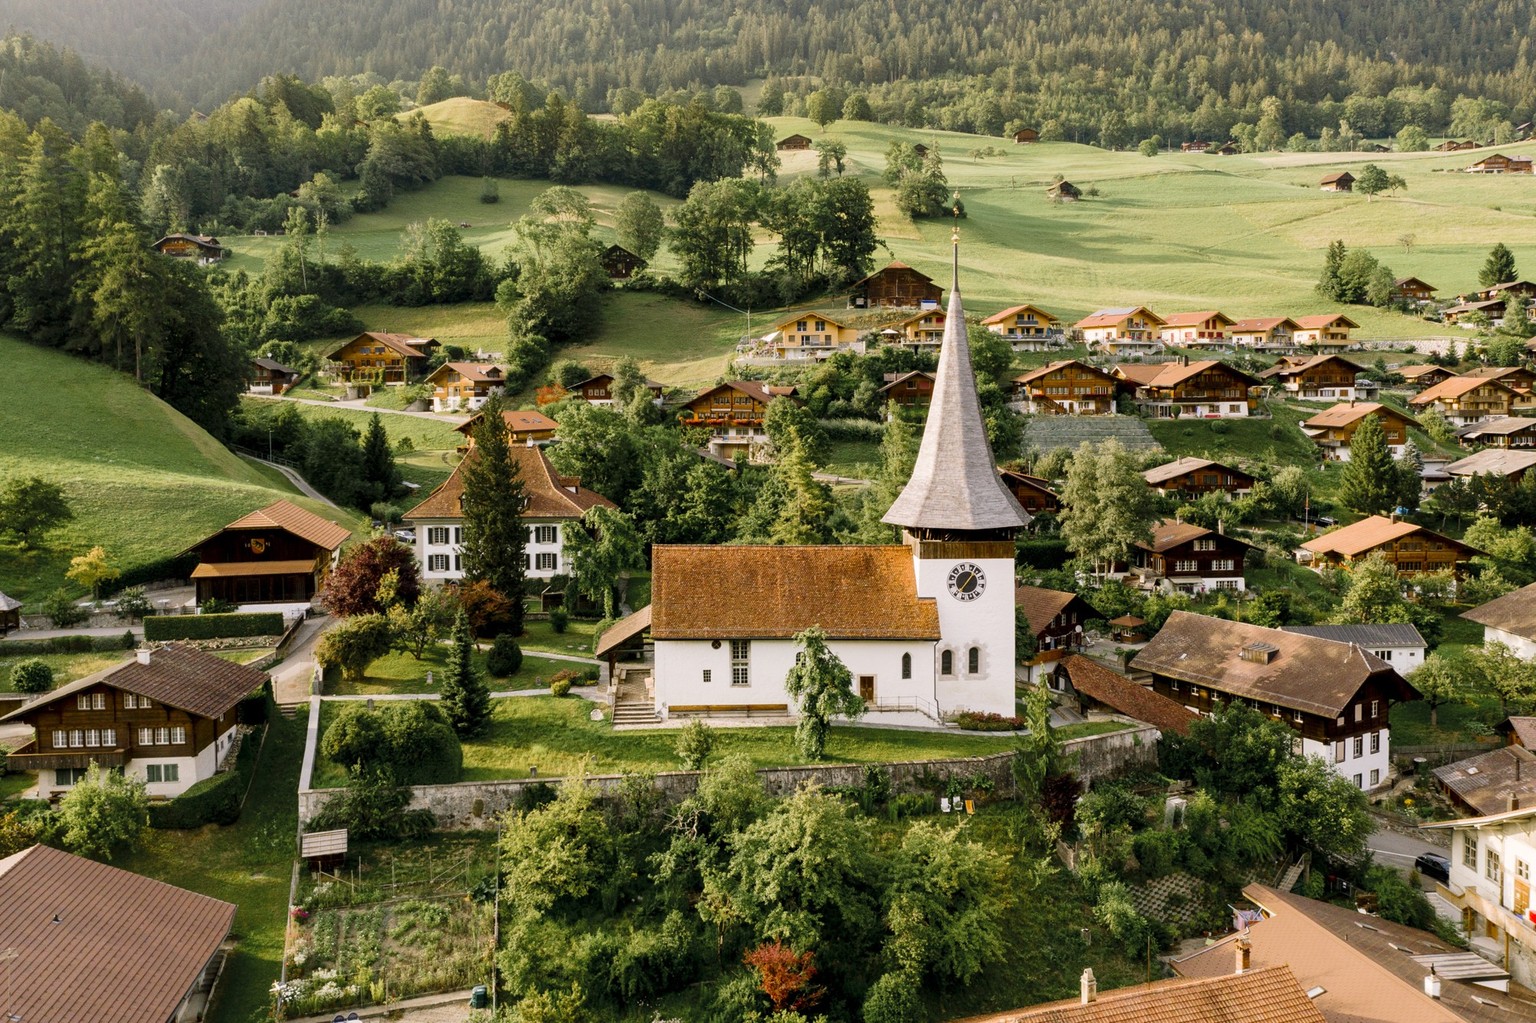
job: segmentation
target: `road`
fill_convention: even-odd
[[[310,485],[298,472],[289,467],[252,456],[253,460],[277,470],[281,473],[304,495],[335,509],[340,512],[341,508],[328,498]]]
[[[1385,828],[1379,827],[1367,840],[1367,846],[1378,863],[1396,867],[1405,872],[1412,870],[1415,858],[1422,853],[1431,852],[1447,857],[1450,851],[1442,846],[1434,844],[1420,837]]]
[[[366,399],[336,400],[306,399],[285,394],[280,396],[262,395],[245,395],[249,397],[264,400],[285,401],[318,406],[333,409],[349,409],[367,412],[376,412],[382,415],[391,415],[415,417],[456,426],[468,421],[471,416],[463,415],[391,409],[366,404]]]

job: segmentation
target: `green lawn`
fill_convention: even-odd
[[[452,450],[464,439],[456,430],[457,422],[439,421],[415,416],[390,414],[386,411],[376,412],[354,408],[336,408],[289,401],[288,406],[295,408],[306,419],[339,418],[356,428],[361,435],[366,431],[373,415],[378,414],[392,444],[398,443],[401,437],[409,437],[416,450]],[[242,401],[266,403],[278,400],[257,397],[244,397]]]
[[[1170,459],[1189,456],[1210,458],[1248,460],[1268,466],[1277,466],[1289,464],[1310,465],[1316,462],[1316,445],[1300,431],[1298,424],[1316,413],[1290,404],[1276,401],[1269,404],[1273,419],[1256,418],[1223,420],[1148,419],[1148,427],[1154,438],[1166,449]]]
[[[36,776],[34,772],[19,772],[15,773],[0,774],[0,804],[13,799],[32,787],[36,782]]]
[[[556,633],[547,619],[525,621],[525,634],[516,640],[525,651],[535,650],[590,657],[594,646],[594,634],[597,623],[593,621],[574,619],[568,620],[565,633]]]
[[[425,650],[419,661],[408,653],[394,652],[372,663],[363,681],[355,682],[338,680],[327,686],[329,695],[375,695],[438,692],[451,650],[448,646],[440,644]],[[584,665],[531,655],[525,656],[520,671],[508,678],[498,678],[486,675],[486,682],[492,691],[511,691],[545,687],[552,673],[564,669],[580,669]],[[479,649],[473,656],[473,666],[484,675],[487,653]],[[431,670],[434,680],[429,684],[425,676]]]
[[[9,678],[13,667],[23,661],[36,659],[42,661],[53,670],[56,687],[118,664],[124,663],[131,658],[131,651],[73,654],[53,654],[18,656],[8,655],[4,644],[0,642],[0,692],[14,692]]]

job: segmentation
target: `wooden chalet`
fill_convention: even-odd
[[[1452,377],[1455,372],[1433,364],[1409,364],[1395,367],[1393,371],[1403,378],[1405,384],[1421,389],[1434,386]]]
[[[1536,448],[1536,418],[1522,417],[1503,417],[1481,420],[1456,431],[1459,445],[1464,448],[1488,447],[1506,449],[1525,449]]]
[[[941,348],[947,314],[944,310],[935,308],[922,310],[886,326],[880,333],[886,343],[897,344],[914,350],[936,352]]]
[[[216,237],[204,235],[178,234],[169,234],[156,241],[152,247],[158,253],[174,258],[194,260],[202,267],[222,261],[228,253]]]
[[[1252,545],[1224,533],[1171,519],[1165,519],[1152,526],[1151,541],[1137,541],[1132,552],[1132,563],[1125,580],[1142,588],[1163,592],[1202,593],[1218,590],[1242,591],[1246,589],[1244,559]]]
[[[1147,642],[1149,630],[1147,621],[1139,617],[1127,614],[1110,620],[1107,624],[1111,627],[1111,639],[1118,643],[1132,643],[1137,644]]]
[[[567,394],[581,399],[593,405],[612,405],[615,401],[615,378],[610,374],[604,373],[571,385],[567,390]],[[654,403],[660,405],[663,399],[664,384],[646,378],[642,385],[652,396]]]
[[[1435,408],[1456,427],[1464,426],[1484,420],[1511,416],[1519,396],[1514,389],[1499,380],[1476,376],[1464,375],[1453,377],[1423,391],[1409,399],[1409,406],[1419,411]]]
[[[1076,202],[1082,197],[1082,190],[1067,180],[1061,180],[1050,185],[1047,190],[1048,198],[1057,202]]]
[[[1501,153],[1494,153],[1465,168],[1465,172],[1477,174],[1533,174],[1532,157],[1522,154],[1508,155]]]
[[[823,313],[806,311],[786,315],[775,324],[763,339],[776,358],[792,360],[811,359],[822,359],[837,351],[854,346],[864,334],[863,330]]]
[[[635,274],[644,270],[648,266],[647,261],[618,244],[612,244],[599,255],[599,262],[611,280],[628,280]]]
[[[1536,299],[1536,283],[1522,280],[1500,283],[1481,290],[1476,294],[1483,299],[1506,299],[1512,295],[1518,296],[1528,303]]]
[[[448,361],[429,374],[424,382],[433,388],[432,407],[433,412],[455,412],[478,409],[493,395],[504,393],[505,375],[497,365]]]
[[[333,376],[350,383],[402,385],[421,376],[433,352],[440,346],[437,340],[396,333],[364,332],[326,355]]]
[[[1481,144],[1472,139],[1459,140],[1453,139],[1448,139],[1434,147],[1434,151],[1443,152],[1469,151],[1482,148]]]
[[[1278,385],[1289,398],[1304,400],[1353,400],[1360,396],[1355,378],[1364,368],[1340,356],[1331,354],[1321,354],[1308,358],[1284,360],[1258,374],[1260,379]]]
[[[199,562],[191,574],[199,606],[213,598],[240,605],[271,604],[308,605],[339,557],[340,547],[351,535],[349,530],[282,499],[240,518],[182,553],[196,553]]]
[[[1408,417],[1388,406],[1370,402],[1347,402],[1338,404],[1300,424],[1302,431],[1325,451],[1325,457],[1332,460],[1347,461],[1350,456],[1349,445],[1355,432],[1366,417],[1373,415],[1380,419],[1388,449],[1395,457],[1400,456],[1409,439],[1409,430],[1417,426]]]
[[[1501,299],[1460,302],[1447,307],[1441,311],[1442,320],[1448,325],[1456,325],[1478,316],[1485,317],[1490,323],[1502,320],[1506,311],[1506,302]]]
[[[1198,715],[1176,702],[1081,654],[1069,653],[1057,663],[1049,681],[1050,687],[1075,699],[1078,711],[1085,716],[1095,713],[1124,716],[1152,725],[1163,732],[1187,736]]]
[[[1203,153],[1212,147],[1212,143],[1199,139],[1195,139],[1181,144],[1180,149],[1182,153]]]
[[[1421,279],[1410,276],[1395,279],[1392,294],[1394,298],[1417,305],[1423,305],[1434,301],[1436,288]]]
[[[1347,170],[1326,175],[1321,180],[1319,189],[1326,192],[1343,193],[1351,192],[1356,177]]]
[[[1167,316],[1161,332],[1161,339],[1167,344],[1182,347],[1222,347],[1228,344],[1227,331],[1236,321],[1216,309],[1202,311],[1174,313]]]
[[[1120,381],[1112,374],[1075,360],[1060,360],[1014,378],[1015,396],[1024,403],[1025,411],[1034,414],[1102,415],[1114,413],[1116,395],[1121,386]]]
[[[156,649],[143,648],[126,661],[55,689],[0,719],[33,727],[34,739],[6,757],[7,769],[37,771],[39,798],[48,799],[67,791],[84,777],[90,764],[116,769],[145,782],[150,796],[173,797],[217,772],[234,746],[239,704],[266,684],[267,674],[186,645],[174,644]]]
[[[250,364],[250,376],[247,389],[250,394],[278,396],[284,393],[295,384],[303,375],[301,371],[288,367],[272,359],[264,357],[253,357]]]
[[[1416,524],[1376,515],[1333,530],[1302,543],[1302,548],[1313,555],[1312,568],[1331,567],[1347,569],[1379,551],[1396,567],[1400,577],[1450,569],[1460,576],[1460,566],[1480,552],[1460,542]]]
[[[558,422],[534,410],[503,410],[501,414],[507,428],[510,443],[515,446],[541,446],[554,440],[558,427]],[[484,416],[482,412],[457,427],[457,431],[466,437],[468,447],[473,447],[473,432]]]
[[[879,392],[887,403],[894,404],[902,408],[926,410],[931,403],[935,381],[933,373],[921,371],[909,371],[902,373],[888,373],[884,375],[884,383]]]
[[[767,440],[763,425],[769,403],[776,398],[794,399],[795,388],[770,385],[761,381],[736,380],[725,382],[705,390],[692,399],[679,411],[678,420],[683,427],[708,429],[710,433],[709,451],[723,457],[732,457],[739,453],[751,456],[755,448]]]
[[[1478,476],[1486,476],[1517,483],[1536,463],[1536,451],[1528,449],[1498,448],[1486,448],[1444,466],[1444,472],[1453,477],[1471,478]]]
[[[1166,322],[1144,306],[1116,307],[1099,310],[1073,325],[1088,345],[1100,347],[1113,354],[1148,354],[1162,350],[1160,332]]]
[[[1016,144],[1027,144],[1039,142],[1039,133],[1037,129],[1026,127],[1019,129],[1013,133],[1013,138]]]
[[[1296,347],[1295,333],[1298,328],[1297,322],[1288,317],[1270,317],[1266,318],[1251,318],[1235,321],[1228,330],[1228,336],[1235,347],[1248,348],[1261,352],[1293,352]]]
[[[1062,339],[1061,320],[1035,305],[1024,304],[1008,308],[983,319],[982,324],[986,329],[1011,341],[1016,349],[1038,350]]]
[[[943,289],[928,276],[900,261],[894,261],[853,285],[848,302],[850,308],[898,307],[917,308],[929,303],[936,305],[942,303]]]
[[[1135,400],[1148,413],[1158,418],[1190,417],[1212,419],[1247,417],[1255,404],[1251,392],[1259,383],[1258,379],[1225,363],[1214,360],[1193,361],[1181,356],[1176,362],[1147,365],[1118,365],[1114,374],[1132,386]]]
[[[1031,658],[1020,658],[1026,682],[1038,683],[1050,674],[1051,667],[1065,655],[1084,648],[1086,640],[1084,629],[1089,620],[1102,620],[1103,616],[1086,601],[1075,593],[1019,584],[1015,591],[1015,603],[1018,613],[1027,620],[1036,644],[1036,652]]]
[[[1034,475],[1007,469],[999,469],[1000,475],[1003,481],[1020,505],[1032,518],[1041,514],[1054,514],[1060,511],[1060,497],[1052,488],[1050,481]]]
[[[777,141],[776,149],[780,151],[800,151],[809,150],[812,146],[812,139],[805,135],[796,133],[787,136]]]
[[[1148,485],[1165,496],[1183,499],[1195,499],[1207,493],[1220,492],[1232,497],[1245,495],[1251,491],[1256,481],[1252,475],[1227,465],[1207,459],[1186,456],[1148,470],[1142,474]]]
[[[1362,788],[1373,788],[1388,779],[1390,770],[1390,705],[1419,699],[1418,694],[1389,664],[1354,645],[1175,610],[1160,631],[1131,661],[1132,668],[1152,674],[1153,690],[1204,716],[1238,701],[1288,725],[1301,736],[1302,754],[1320,756],[1338,773]]]
[[[1528,415],[1536,411],[1536,372],[1525,366],[1487,366],[1471,370],[1460,375],[1496,381],[1511,389],[1515,395],[1511,408],[1512,415]]]
[[[1319,350],[1346,349],[1351,345],[1350,333],[1351,329],[1358,329],[1360,325],[1341,313],[1331,313],[1294,318],[1297,326],[1294,336],[1297,345],[1314,347]]]
[[[0,592],[0,636],[4,635],[10,631],[21,627],[20,616],[21,602]]]

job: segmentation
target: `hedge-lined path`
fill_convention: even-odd
[[[0,638],[0,644],[9,641],[27,642],[74,636],[120,637],[126,632],[132,632],[137,639],[143,639],[143,627],[142,623],[132,626],[127,626],[57,629],[25,629],[15,630]]]

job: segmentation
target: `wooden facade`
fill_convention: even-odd
[[[907,409],[927,409],[931,403],[935,380],[933,374],[921,371],[911,371],[904,373],[889,373],[884,375],[885,384],[879,389],[885,401]]]
[[[1034,305],[1024,304],[1006,309],[982,320],[982,324],[991,332],[1002,336],[1012,341],[1043,341],[1060,337],[1062,332],[1060,319]]]
[[[759,381],[738,381],[720,384],[699,394],[679,410],[678,421],[682,427],[708,429],[711,435],[710,448],[714,453],[728,457],[740,453],[751,454],[753,447],[766,439],[763,425],[769,403],[776,398],[793,398],[794,388],[767,385]]]
[[[615,243],[606,249],[599,256],[600,263],[610,279],[621,280],[628,280],[635,274],[644,270],[648,265],[646,260]]]
[[[1234,497],[1250,492],[1256,481],[1252,475],[1222,463],[1196,458],[1182,458],[1142,473],[1149,485],[1165,495],[1185,499],[1195,499],[1212,492],[1222,492]]]
[[[1039,133],[1037,129],[1026,127],[1017,130],[1013,135],[1014,140],[1016,144],[1027,144],[1039,142]]]
[[[1019,503],[1032,517],[1042,514],[1054,514],[1060,511],[1060,496],[1050,487],[1050,481],[1040,477],[1016,471],[1004,469],[999,471],[1002,480]]]
[[[1434,300],[1436,288],[1421,279],[1410,276],[1394,280],[1393,296],[1401,300],[1419,304],[1425,304]]]
[[[284,393],[298,381],[303,374],[299,371],[288,367],[269,358],[259,357],[251,359],[248,389],[252,394],[279,395]]]
[[[503,393],[505,379],[502,370],[494,365],[449,362],[442,365],[427,376],[425,383],[433,387],[433,412],[449,412],[478,409],[491,395]]]
[[[10,770],[69,769],[85,769],[93,762],[104,768],[122,768],[132,759],[191,758],[236,724],[234,708],[213,720],[130,694],[105,680],[65,698],[46,704],[24,715],[21,719],[36,730],[35,741],[7,758]],[[151,729],[150,744],[143,744],[141,729]],[[127,707],[131,695],[135,707]]]
[[[1039,414],[1101,415],[1115,412],[1115,399],[1121,383],[1111,374],[1075,360],[1063,360],[1020,376],[1014,379],[1016,396],[1025,403],[1027,412]]]
[[[567,392],[591,404],[604,405],[612,405],[615,399],[613,391],[616,379],[610,374],[599,374],[589,379],[573,384]],[[661,402],[663,395],[663,385],[648,379],[643,382],[657,404]]]
[[[1274,381],[1291,397],[1303,400],[1351,400],[1357,397],[1356,378],[1363,368],[1337,355],[1324,355],[1301,361],[1282,362],[1261,374],[1261,378]]]
[[[366,331],[331,352],[326,357],[335,376],[348,382],[372,384],[404,384],[421,376],[431,355],[440,345],[435,339],[417,338],[408,335]]]
[[[1244,590],[1245,555],[1250,545],[1224,533],[1170,520],[1165,520],[1153,526],[1153,537],[1150,543],[1138,542],[1132,552],[1132,576],[1139,578],[1142,585],[1150,588],[1195,593],[1224,589]]]
[[[310,602],[319,589],[349,531],[283,500],[241,518],[187,550],[198,555],[199,563],[192,573],[198,605],[213,597],[238,604],[286,603],[297,604]]]
[[[1355,177],[1347,171],[1326,175],[1321,179],[1320,190],[1327,192],[1344,193],[1351,192]]]
[[[1219,679],[1198,683],[1175,678],[1153,671],[1153,691],[1205,716],[1236,702],[1244,703],[1274,719],[1283,721],[1305,739],[1333,745],[1388,727],[1387,714],[1390,703],[1402,700],[1399,688],[1389,680],[1374,677],[1366,680],[1350,699],[1350,705],[1364,708],[1358,721],[1352,710],[1343,716],[1323,715],[1306,710],[1297,710],[1266,700],[1234,696],[1223,690]],[[1369,709],[1374,704],[1378,710],[1376,716],[1370,716]]]
[[[153,247],[156,252],[174,258],[195,260],[201,265],[208,265],[221,261],[227,253],[216,237],[202,235],[173,234],[162,237],[154,243]]]
[[[1531,157],[1524,155],[1508,155],[1501,153],[1494,153],[1464,169],[1469,173],[1488,174],[1533,174],[1533,163]]]
[[[1234,346],[1250,348],[1259,351],[1292,351],[1296,348],[1295,332],[1298,328],[1296,322],[1288,317],[1238,319],[1227,331]]]
[[[1181,346],[1223,346],[1227,344],[1227,330],[1234,324],[1235,320],[1216,310],[1176,313],[1167,316],[1160,338],[1166,343]]]
[[[800,151],[809,150],[812,145],[812,139],[805,135],[796,133],[779,140],[776,144],[776,148],[781,151]]]
[[[1331,567],[1347,569],[1376,553],[1383,554],[1402,576],[1447,570],[1459,575],[1461,565],[1480,552],[1458,541],[1421,526],[1380,516],[1372,516],[1307,541],[1301,546],[1313,554],[1313,568]]]
[[[1357,429],[1366,416],[1375,415],[1380,421],[1388,447],[1396,456],[1401,453],[1409,438],[1409,430],[1415,426],[1406,416],[1387,406],[1374,403],[1359,403],[1351,402],[1335,406],[1301,424],[1302,431],[1327,452],[1328,457],[1347,461],[1349,445]]]
[[[1314,347],[1320,350],[1346,348],[1351,344],[1350,331],[1359,328],[1359,324],[1340,313],[1296,317],[1297,329],[1294,336],[1297,344]]]
[[[1257,379],[1225,363],[1213,360],[1190,362],[1186,359],[1179,362],[1163,364],[1159,373],[1148,381],[1134,380],[1136,401],[1158,418],[1189,416],[1200,418],[1225,418],[1249,415],[1255,403],[1250,390],[1258,383]]]
[[[850,293],[849,306],[855,308],[894,307],[918,307],[927,302],[942,303],[943,289],[928,276],[900,261],[891,263],[855,284]]]
[[[1513,413],[1518,396],[1515,390],[1498,380],[1483,377],[1459,376],[1445,381],[1414,396],[1408,403],[1417,410],[1435,409],[1454,425],[1463,426],[1489,419],[1508,417]]]

